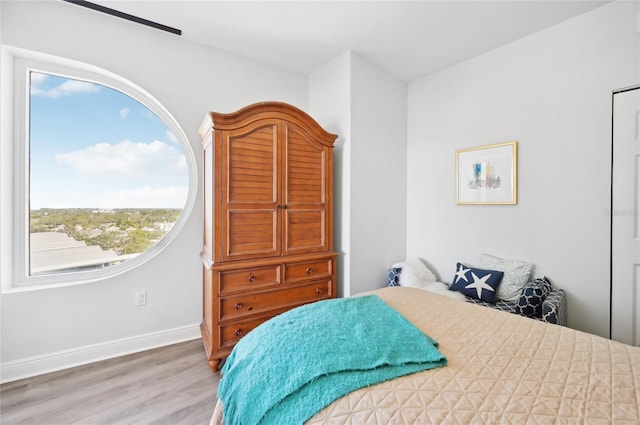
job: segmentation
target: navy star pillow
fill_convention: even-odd
[[[448,289],[460,292],[469,297],[479,299],[489,303],[494,304],[498,286],[502,280],[504,273],[500,271],[479,269],[477,268],[468,267],[461,263],[457,263],[456,270],[453,281]]]

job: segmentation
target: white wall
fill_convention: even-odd
[[[350,182],[351,146],[350,138],[351,132],[351,52],[347,51],[333,59],[323,66],[313,72],[308,79],[309,112],[316,119],[327,123],[326,130],[338,135],[334,148],[334,250],[338,253],[337,264],[337,296],[344,297],[351,293],[350,276],[351,228],[350,229],[351,186]]]
[[[354,53],[352,63],[351,137],[353,141],[351,152],[351,206],[350,216],[352,240],[351,245],[351,290],[353,294],[386,286],[387,270],[392,263],[404,259],[406,242],[406,176],[407,153],[406,149],[407,131],[407,85],[397,80]]]
[[[456,260],[477,264],[479,255],[485,252],[504,257],[527,260],[536,264],[536,276],[547,275],[555,285],[567,290],[569,326],[604,336],[609,334],[609,221],[611,118],[611,90],[639,83],[635,2],[615,2],[410,84],[409,88],[408,141],[407,256],[425,258],[443,281],[451,282]],[[518,179],[519,201],[517,206],[455,206],[455,149],[518,140]]]
[[[336,148],[336,248],[341,256],[339,263],[339,294],[345,296],[382,287],[386,282],[386,270],[394,262],[404,258],[406,238],[406,121],[407,85],[392,77],[352,52],[346,52],[315,71],[309,78],[309,108],[313,116],[327,123],[327,128],[340,134]]]
[[[56,368],[70,361],[79,363],[99,357],[181,338],[199,337],[198,325],[201,319],[201,263],[199,257],[202,241],[202,199],[199,195],[192,214],[182,231],[166,249],[143,266],[115,278],[78,286],[26,292],[1,294],[0,302],[2,379],[6,380],[42,368]],[[305,109],[307,102],[307,80],[305,76],[279,69],[186,41],[176,36],[62,2],[24,2],[2,1],[0,5],[1,16],[0,35],[2,42],[10,45],[65,57],[98,66],[121,75],[151,93],[172,113],[187,135],[199,165],[201,161],[198,127],[207,111],[231,112],[253,102],[269,100],[284,101]],[[147,306],[134,306],[134,292],[138,290],[147,290]]]

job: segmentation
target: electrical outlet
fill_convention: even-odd
[[[137,306],[141,306],[146,305],[146,291],[139,291],[135,293],[135,303]]]

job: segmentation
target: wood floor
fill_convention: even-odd
[[[208,366],[201,339],[178,344],[9,383],[0,386],[0,425],[32,424],[45,425],[81,425],[98,424],[109,425],[134,424],[207,425],[213,412],[220,374],[214,374]]]

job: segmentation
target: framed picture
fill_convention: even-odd
[[[456,171],[457,205],[490,204],[517,204],[517,141],[458,150],[456,152]]]

